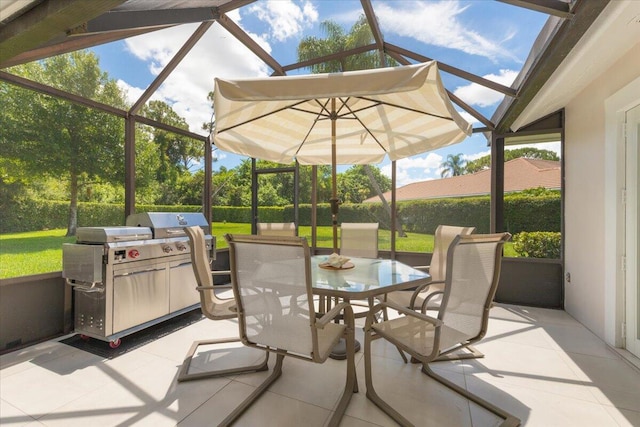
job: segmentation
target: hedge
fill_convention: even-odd
[[[490,200],[488,196],[477,197],[436,199],[398,202],[398,215],[405,231],[418,233],[433,234],[438,224],[450,224],[475,226],[477,233],[489,233]],[[505,195],[505,230],[513,234],[530,231],[542,231],[559,232],[561,220],[560,195],[537,196]],[[67,227],[69,202],[63,201],[58,202],[23,199],[0,207],[0,233],[31,231]],[[124,204],[78,203],[78,226],[110,226],[125,225]],[[382,229],[390,229],[389,218],[381,203],[345,204],[340,206],[339,222],[379,222]],[[251,223],[251,207],[235,207],[217,206],[212,208],[212,219],[217,222]],[[260,222],[289,222],[294,220],[294,206],[280,207],[259,207],[258,218]],[[201,206],[137,205],[136,212],[200,212]],[[331,226],[330,204],[318,204],[317,225]],[[299,225],[311,225],[311,204],[299,205]]]
[[[513,236],[513,247],[517,254],[523,257],[560,259],[561,253],[561,233],[557,232],[544,232],[522,232]]]

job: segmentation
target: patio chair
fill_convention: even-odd
[[[294,222],[287,223],[257,223],[257,235],[280,236],[296,236],[296,227]]]
[[[508,233],[497,234],[457,236],[452,243],[447,254],[447,273],[442,301],[438,309],[437,318],[388,302],[379,303],[368,316],[365,326],[365,378],[368,398],[402,426],[413,425],[378,395],[373,384],[371,347],[372,341],[382,338],[408,353],[422,364],[422,372],[459,394],[504,419],[502,426],[516,426],[520,424],[520,420],[476,395],[435,373],[430,367],[430,363],[482,339],[486,333],[491,305],[498,283],[501,266],[503,244],[511,237]],[[375,314],[386,307],[399,311],[404,316],[378,323],[375,322]]]
[[[340,255],[353,257],[374,258],[378,258],[378,233],[379,223],[345,223],[343,222],[340,227]]]
[[[470,235],[475,231],[475,227],[466,227],[446,225],[439,225],[434,234],[434,248],[430,265],[426,266],[414,266],[418,269],[428,271],[432,278],[431,282],[412,290],[389,292],[385,297],[385,301],[391,302],[395,304],[414,309],[424,311],[429,303],[431,308],[437,308],[442,295],[446,274],[446,259],[448,248],[456,236],[461,235]],[[387,319],[385,311],[385,318]]]
[[[221,299],[216,295],[215,290],[224,289],[224,285],[213,285],[213,274],[229,275],[230,271],[220,271],[214,272],[210,270],[206,247],[204,232],[199,226],[184,227],[189,240],[191,249],[191,260],[197,284],[196,288],[200,295],[202,313],[209,319],[214,320],[231,319],[237,317],[235,298]],[[265,353],[264,360],[256,365],[202,372],[188,373],[194,355],[197,351],[199,346],[235,342],[239,342],[241,338],[237,337],[195,341],[190,348],[180,369],[177,380],[179,382],[244,373],[263,371],[268,369],[269,352]]]
[[[240,334],[243,343],[247,346],[277,353],[276,363],[271,375],[219,425],[230,425],[263,394],[274,381],[281,376],[284,357],[288,356],[316,363],[324,363],[335,345],[342,338],[346,340],[347,346],[346,380],[342,396],[330,421],[329,426],[338,426],[352,396],[358,390],[354,358],[354,321],[352,309],[347,303],[340,303],[320,318],[316,318],[313,302],[310,254],[306,239],[298,237],[285,237],[226,235],[229,247],[232,283],[237,303]],[[333,322],[342,315],[344,323]]]
[[[378,258],[378,235],[379,223],[348,223],[342,222],[340,228],[340,255],[351,257],[374,258]],[[350,302],[353,306],[365,307],[368,309],[373,306],[374,299],[370,297],[367,301],[363,300],[354,300]],[[359,318],[366,316],[366,312],[358,312],[355,316]]]

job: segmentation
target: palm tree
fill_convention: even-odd
[[[441,173],[441,177],[443,178],[451,176],[458,176],[464,174],[464,159],[462,158],[463,154],[460,153],[455,155],[449,154],[444,162],[442,162],[440,166],[442,169]]]
[[[353,25],[349,33],[345,33],[343,28],[338,24],[332,21],[324,21],[320,25],[325,34],[325,38],[309,37],[302,39],[297,49],[298,61],[301,62],[371,44],[375,41],[365,15],[361,15],[357,22]],[[398,63],[392,58],[374,51],[370,51],[334,60],[316,64],[309,66],[312,73],[330,73],[379,68],[389,65],[394,66]],[[364,165],[364,169],[390,218],[391,218],[391,209],[374,177],[369,165]],[[397,219],[398,236],[405,237],[399,218]]]

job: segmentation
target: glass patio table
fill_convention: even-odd
[[[410,289],[430,282],[432,278],[429,274],[395,260],[385,259],[357,258],[350,258],[351,265],[346,268],[335,269],[331,268],[324,268],[319,266],[327,261],[328,255],[318,255],[311,258],[313,293],[329,299],[338,298],[347,302],[358,299],[366,299],[371,302],[373,298],[393,291]],[[333,351],[331,357],[335,359],[342,359],[346,357],[346,348],[342,341]],[[356,340],[356,351],[360,349],[360,344]]]

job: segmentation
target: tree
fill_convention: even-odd
[[[345,51],[373,43],[374,39],[365,16],[363,14],[352,27],[348,33],[337,23],[330,21],[325,21],[320,24],[326,38],[319,38],[311,36],[302,39],[297,49],[298,58],[300,62]],[[390,58],[382,57],[375,51],[370,51],[310,66],[311,73],[327,73],[379,68],[383,66],[397,64]]]
[[[3,130],[0,140],[0,151],[3,159],[21,163],[24,180],[29,173],[39,177],[50,177],[69,182],[69,209],[67,235],[74,235],[77,227],[77,206],[80,186],[94,179],[109,182],[123,182],[124,172],[123,154],[124,122],[121,118],[46,95],[19,88],[6,83],[0,83],[0,102],[3,106],[0,116],[0,125]],[[79,51],[54,57],[11,68],[10,72],[47,85],[116,107],[125,109],[124,97],[115,80],[100,70],[97,55],[87,51]]]
[[[337,179],[339,195],[340,199],[347,203],[359,203],[377,194],[377,190],[372,183],[374,182],[378,183],[381,191],[384,192],[391,190],[391,180],[382,174],[378,168],[368,168],[374,175],[374,179],[369,179],[366,169],[364,165],[354,165],[346,171],[338,175]]]
[[[169,181],[173,184],[182,172],[188,171],[193,164],[194,160],[202,157],[202,143],[187,137],[160,129],[156,128],[151,128],[150,132],[153,140],[157,146],[157,152],[160,158],[160,167],[157,173],[157,179],[161,182]],[[185,119],[181,117],[165,102],[155,100],[150,102],[141,109],[142,115],[162,123],[167,124],[182,129],[188,130],[188,125]]]
[[[442,167],[441,176],[443,178],[451,176],[458,176],[463,174],[464,170],[464,159],[462,158],[463,154],[460,153],[455,155],[449,154],[444,162],[442,162],[440,166]]]
[[[531,147],[525,147],[523,148],[504,150],[504,162],[522,157],[530,159],[535,159],[559,161],[559,157],[554,151],[542,149],[538,149]],[[464,173],[473,173],[490,168],[491,163],[491,159],[490,155],[487,155],[466,163]]]

